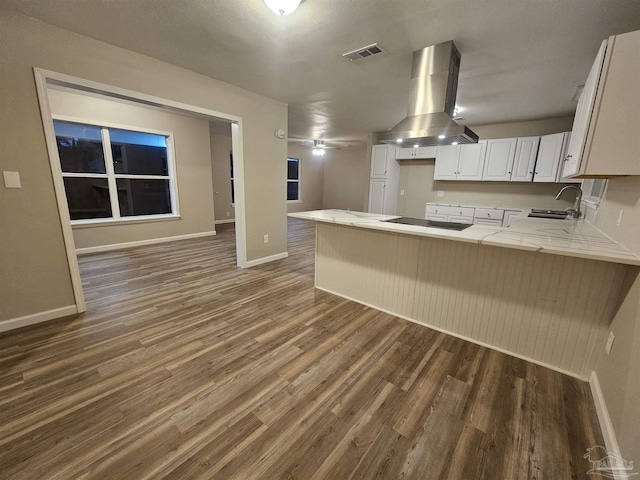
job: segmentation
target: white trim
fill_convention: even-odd
[[[75,220],[71,221],[73,229],[92,228],[99,227],[134,224],[139,223],[148,223],[181,220],[181,217],[177,215],[166,215],[146,215],[122,217],[118,219],[109,218],[103,219],[95,219]]]
[[[588,381],[585,377],[575,373],[520,354],[462,335],[455,333],[427,323],[424,323],[389,310],[378,307],[370,304],[316,285],[315,288],[355,302],[377,310],[384,312],[411,322],[455,337],[517,358],[524,360],[555,371],[578,379],[582,381]]]
[[[226,219],[224,220],[218,220],[214,221],[214,224],[224,224],[235,223],[235,219]]]
[[[76,255],[86,255],[96,253],[108,252],[136,247],[170,242],[205,237],[217,235],[215,231],[210,231],[208,232],[202,232],[168,237],[164,237],[114,244],[95,246],[97,247],[88,247],[76,249]]]
[[[232,142],[232,150],[234,153],[234,199],[235,217],[236,249],[237,265],[242,268],[248,268],[247,259],[246,218],[245,205],[245,180],[244,175],[243,132],[242,119],[237,122],[231,124]]]
[[[79,313],[76,305],[71,305],[63,307],[15,318],[0,321],[0,332],[5,332],[11,330],[52,320],[71,316]]]
[[[589,378],[589,383],[595,406],[600,426],[604,439],[606,447],[608,453],[621,457],[620,449],[611,420],[602,390],[595,370],[593,370]]]
[[[100,128],[109,128],[121,130],[125,130],[167,137],[174,133],[166,131],[161,130],[115,123],[107,121],[98,121],[90,119],[70,116],[57,114],[52,114],[52,119],[60,121],[94,126]]]
[[[51,113],[47,88],[47,78],[44,71],[34,68],[34,74],[42,121],[51,169],[52,177],[63,237],[76,305],[78,313],[86,311],[86,306],[77,258],[75,251],[75,245],[67,203],[55,133]]]
[[[278,260],[283,259],[288,257],[288,252],[283,252],[281,253],[253,260],[246,262],[246,267],[252,267],[267,263]]]

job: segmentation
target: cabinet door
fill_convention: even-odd
[[[460,153],[458,162],[457,179],[460,180],[482,180],[486,151],[486,141],[481,141],[476,144],[466,144],[460,146]]]
[[[514,211],[516,210],[511,211],[507,210],[504,214],[502,225],[504,227],[509,227],[514,219],[522,215],[523,211]]]
[[[419,147],[415,153],[415,157],[418,158],[436,158],[436,147],[434,146],[431,146],[427,147]]]
[[[535,168],[533,182],[556,182],[559,167],[561,160],[566,133],[559,133],[557,134],[545,135],[541,137]]]
[[[401,148],[396,148],[396,154],[395,158],[398,159],[410,159],[414,158],[414,147],[399,147]]]
[[[583,183],[581,179],[566,177],[563,176],[563,172],[564,166],[567,161],[567,153],[572,134],[569,132],[565,132],[565,135],[563,147],[560,157],[559,167],[558,167],[556,183],[575,183],[579,184]]]
[[[460,146],[438,146],[436,149],[436,159],[434,173],[434,180],[455,180],[457,177],[458,159],[460,154]]]
[[[538,135],[534,137],[521,137],[517,139],[515,160],[511,178],[511,181],[518,181],[527,182],[533,179],[535,165],[540,138]]]
[[[370,178],[386,178],[387,174],[388,167],[388,163],[390,156],[390,150],[396,147],[385,145],[374,145],[372,148],[371,171]]]
[[[578,103],[573,125],[571,141],[567,153],[567,161],[564,165],[563,176],[567,177],[578,173],[580,169],[584,147],[586,141],[587,133],[602,69],[607,43],[606,39],[602,43],[586,81]]]
[[[501,227],[502,225],[502,220],[487,219],[481,218],[474,218],[473,223],[479,225],[485,225]]]
[[[369,213],[383,214],[384,210],[386,184],[385,180],[370,180],[369,199]]]
[[[483,175],[483,180],[492,181],[511,181],[512,169],[515,157],[517,138],[508,138],[506,139],[495,139],[487,141],[487,150]]]

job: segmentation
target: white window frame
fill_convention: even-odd
[[[70,221],[72,227],[76,228],[128,223],[139,223],[180,219],[175,163],[174,138],[173,133],[140,127],[135,127],[107,122],[100,122],[61,115],[52,115],[52,120],[82,124],[101,128],[102,144],[106,174],[61,172],[62,178],[94,178],[107,179],[109,190],[110,203],[112,216],[107,218],[101,218],[74,220]],[[167,162],[168,175],[144,175],[116,174],[114,170],[109,128],[164,136],[166,140]],[[164,214],[121,216],[117,193],[117,179],[137,179],[168,180],[171,205],[171,212]]]
[[[302,163],[300,158],[291,157],[287,157],[287,188],[289,183],[298,183],[298,198],[295,200],[287,200],[287,203],[302,203],[301,186],[301,165]],[[297,161],[298,167],[298,179],[289,179],[288,174],[288,161],[293,160]],[[288,193],[288,188],[287,191]]]
[[[582,183],[581,188],[583,192],[582,202],[588,207],[594,209],[598,207],[605,195],[606,188],[608,183],[606,178],[601,179],[585,179]],[[603,180],[599,187],[594,184],[598,180]]]

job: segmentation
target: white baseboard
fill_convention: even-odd
[[[216,231],[210,231],[208,232],[202,232],[169,237],[165,237],[129,242],[115,244],[103,245],[94,247],[78,248],[76,250],[76,255],[84,255],[96,253],[100,253],[136,247],[183,240],[212,236],[216,235]]]
[[[218,220],[214,221],[214,224],[224,224],[235,223],[235,219],[226,219],[224,220]]]
[[[31,325],[52,320],[77,314],[78,312],[76,305],[71,305],[62,307],[25,316],[4,320],[0,320],[0,332],[4,332]]]
[[[602,433],[604,438],[606,448],[608,453],[621,457],[619,446],[604,397],[596,372],[593,370],[589,378],[589,383]]]
[[[282,253],[273,255],[266,257],[264,257],[246,262],[246,267],[252,267],[278,260],[283,259],[288,257],[288,252],[284,252]]]
[[[487,343],[459,334],[455,333],[427,323],[416,320],[389,310],[384,309],[379,307],[330,290],[316,285],[315,288],[324,291],[369,307],[392,315],[403,319],[461,339],[509,355],[541,366],[578,379],[582,381],[587,381],[587,378],[578,374],[532,358]]]

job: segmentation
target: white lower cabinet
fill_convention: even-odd
[[[523,212],[520,210],[505,210],[504,213],[502,225],[504,227],[509,227],[514,219],[520,216]]]
[[[384,214],[386,184],[386,180],[382,180],[372,179],[370,180],[369,199],[368,213]]]
[[[476,224],[480,224],[496,226],[502,226],[504,210],[499,209],[479,208],[475,208],[473,223]]]
[[[447,206],[437,205],[427,205],[425,212],[425,219],[429,220],[450,222],[459,223],[472,224],[474,216],[474,208],[470,207]]]

